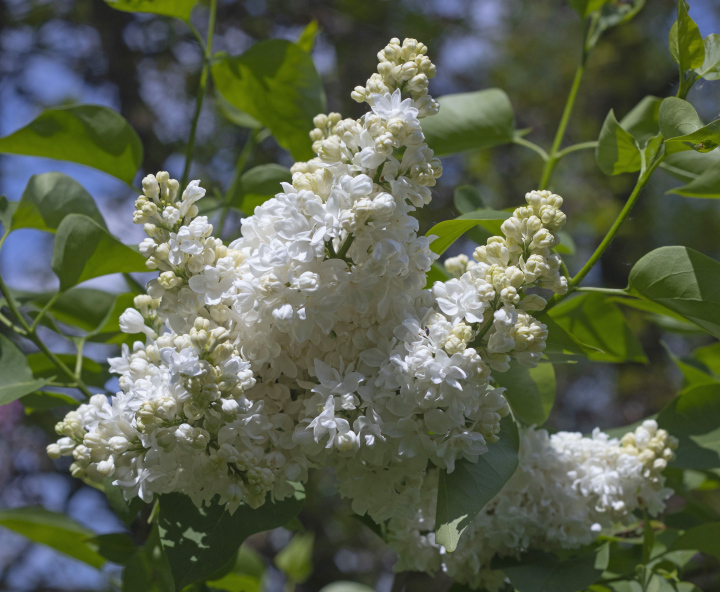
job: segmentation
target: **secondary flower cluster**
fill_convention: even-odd
[[[494,592],[502,587],[505,577],[501,571],[491,569],[490,564],[494,557],[519,557],[522,552],[531,550],[575,549],[593,542],[602,531],[608,532],[613,525],[629,521],[634,510],[643,509],[653,516],[664,510],[664,502],[672,492],[664,486],[664,477],[660,474],[672,457],[678,442],[652,420],[647,420],[633,432],[628,433],[619,441],[596,429],[589,438],[578,433],[560,432],[550,436],[546,430],[530,428],[522,432],[518,470],[494,499],[488,503],[462,534],[456,552],[446,553],[434,543],[434,518],[437,481],[428,480],[422,496],[423,503],[413,520],[395,518],[389,521],[390,545],[398,551],[400,557],[396,570],[436,571],[441,568],[457,581]]]
[[[529,192],[527,203],[503,224],[504,237],[494,237],[458,270],[459,277],[426,290],[427,273],[436,256],[430,249],[431,238],[418,236],[418,222],[410,213],[427,204],[443,167],[425,142],[419,119],[437,112],[437,105],[427,93],[427,79],[435,74],[424,45],[413,40],[393,41],[381,54],[378,72],[354,98],[369,102],[371,110],[358,120],[319,114],[311,134],[317,158],[293,166],[293,181],[242,221],[242,237],[228,245],[212,236],[213,228],[194,203],[205,194],[196,180],[183,190],[165,173],[145,177],[134,217],[148,235],[139,248],[158,275],[120,320],[122,330],[145,335],[110,364],[120,376],[120,392],[110,400],[99,394],[58,423],[59,441],[49,447],[50,456],[73,455],[72,474],[97,479],[110,477],[131,497],[137,495],[148,502],[155,493],[184,492],[199,504],[217,497],[232,510],[244,502],[256,508],[269,498],[282,499],[294,492],[291,482],[306,480],[309,467],[334,466],[342,494],[352,499],[355,510],[378,521],[415,513],[429,465],[453,470],[457,459],[476,460],[498,436],[500,419],[510,412],[501,390],[490,387],[490,368],[506,370],[510,356],[527,365],[535,364],[543,349],[547,330],[528,313],[543,306],[542,297],[524,292],[528,288],[566,289],[552,250],[564,220],[561,198],[548,192]]]

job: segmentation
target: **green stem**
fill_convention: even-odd
[[[75,370],[74,374],[79,381],[82,371],[83,362],[84,360],[83,355],[83,351],[85,342],[85,338],[80,338],[77,343],[77,352]]]
[[[555,137],[553,144],[544,167],[539,185],[540,190],[545,189],[547,186],[555,166],[559,159],[558,155],[569,121],[583,75],[584,71],[587,55],[584,51],[582,60],[576,71],[560,122]]]
[[[689,92],[700,77],[696,75],[691,71],[687,73],[680,72],[680,80],[677,94],[676,97],[685,100]]]
[[[210,12],[207,37],[207,42],[204,48],[204,60],[196,102],[196,106],[191,128],[186,155],[185,165],[181,183],[181,188],[186,187],[189,177],[190,169],[197,129],[198,122],[207,88],[207,84],[212,53],[212,48],[213,36],[215,25],[217,4],[216,0],[211,0],[210,5]]]
[[[629,296],[628,292],[624,289],[617,289],[597,287],[577,287],[574,291],[583,292],[591,292],[602,293],[610,295],[621,296]]]
[[[337,253],[337,258],[345,259],[347,253],[355,238],[351,233],[345,240],[343,244]]]
[[[518,136],[513,138],[513,143],[522,146],[526,147],[535,152],[536,152],[546,163],[549,157],[546,151],[541,147],[535,143]]]
[[[588,149],[595,149],[599,143],[596,141],[589,141],[572,145],[562,150],[557,153],[556,157],[558,161],[560,160],[569,154],[578,151]]]
[[[53,295],[42,309],[41,309],[30,327],[31,331],[35,331],[36,328],[42,319],[48,311],[57,300],[61,294],[61,292],[58,292]]]

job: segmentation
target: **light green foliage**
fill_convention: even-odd
[[[697,113],[690,103],[679,98],[669,97],[662,102],[659,113],[659,125],[666,142],[681,142],[699,152],[709,152],[717,148],[720,144],[720,120],[714,121],[704,127]]]
[[[479,457],[477,463],[471,463],[465,460],[458,461],[453,472],[440,471],[436,518],[436,540],[451,552],[456,549],[460,536],[469,523],[502,488],[514,473],[518,465],[519,434],[516,426],[511,417],[502,419],[499,441],[488,445],[488,452]]]
[[[269,129],[281,145],[289,151],[295,160],[306,160],[312,157],[311,144],[308,134],[313,128],[312,118],[325,110],[325,95],[320,78],[308,53],[292,42],[278,39],[273,39],[257,43],[242,55],[235,57],[225,56],[217,59],[212,67],[212,75],[218,90],[231,104],[260,122]]]
[[[294,497],[278,502],[268,501],[256,511],[242,504],[232,515],[224,506],[214,504],[209,507],[197,508],[187,496],[179,493],[168,494],[161,497],[158,522],[161,540],[178,591],[192,583],[209,577],[234,557],[243,541],[253,533],[282,526],[296,516],[304,503],[304,492],[299,488]]]
[[[587,588],[598,580],[603,572],[607,568],[609,559],[609,548],[607,544],[593,549],[586,549],[584,553],[576,556],[563,559],[551,554],[538,552],[522,557],[521,560],[505,559],[495,562],[493,566],[504,571],[510,580],[517,592],[576,592]]]
[[[290,170],[280,165],[274,164],[268,164],[255,167],[245,172],[240,178],[231,202],[234,207],[243,211],[248,215],[252,215],[255,208],[274,196],[282,190],[281,182],[291,183],[292,179]]]
[[[118,10],[129,12],[152,13],[160,15],[177,17],[189,22],[191,13],[198,0],[105,0],[106,4]]]
[[[46,384],[46,380],[34,378],[33,372],[27,359],[14,343],[4,336],[0,334],[0,405],[4,405],[37,390]]]
[[[105,562],[105,558],[100,555],[92,549],[88,542],[94,535],[93,533],[64,514],[54,512],[38,507],[25,507],[21,508],[11,508],[0,510],[0,526],[10,529],[28,538],[33,541],[53,548],[69,556],[84,562],[96,568],[100,568]]]
[[[500,234],[500,227],[503,221],[510,217],[510,212],[488,210],[481,210],[464,214],[455,219],[441,222],[433,226],[426,234],[426,236],[438,236],[431,244],[431,250],[441,256],[457,239],[471,229],[479,225],[485,227],[494,235]]]
[[[620,127],[632,135],[640,148],[644,148],[650,139],[656,135],[659,131],[659,111],[662,99],[652,96],[647,96],[638,103],[620,122]]]
[[[550,315],[557,324],[570,334],[577,344],[579,344],[589,359],[604,362],[645,362],[646,358],[641,345],[627,325],[620,309],[601,294],[582,294],[564,302],[550,311]]]
[[[515,131],[514,113],[509,99],[504,91],[497,89],[487,89],[481,91],[449,95],[439,98],[440,110],[437,115],[420,120],[428,144],[438,157],[474,149],[488,148],[512,142]]]
[[[288,580],[295,583],[302,583],[306,581],[313,571],[312,559],[312,555],[314,540],[314,535],[310,533],[303,533],[294,535],[288,545],[277,554],[274,560],[276,567],[281,570]]]
[[[317,35],[319,32],[319,24],[317,20],[312,20],[303,30],[296,42],[299,48],[307,52],[311,52]]]
[[[145,258],[135,250],[122,243],[91,218],[78,214],[72,214],[64,218],[57,230],[52,257],[52,268],[60,280],[60,289],[65,290],[87,280],[107,274],[146,271]]]
[[[720,338],[720,317],[717,310],[720,305],[720,263],[692,249],[679,246],[662,247],[651,252],[638,261],[632,269],[629,278],[629,284],[632,289],[643,297],[660,304],[690,320],[716,337]]]
[[[713,33],[704,38],[705,56],[703,64],[696,71],[698,75],[707,80],[716,80],[720,79],[720,34]]]
[[[39,175],[32,175],[22,195],[12,219],[12,230],[23,228],[34,228],[39,230],[52,232],[56,231],[65,216],[73,213],[86,215],[105,228],[105,222],[92,197],[77,181],[61,173],[47,173]]]
[[[608,175],[635,172],[641,169],[641,159],[640,152],[633,135],[621,127],[617,121],[612,109],[606,118],[599,136],[596,152],[596,161],[601,170]]]
[[[338,581],[323,587],[319,592],[372,592],[373,589],[367,586],[354,582]]]
[[[702,67],[705,59],[705,50],[703,40],[697,25],[691,18],[688,13],[689,8],[686,0],[677,0],[677,20],[671,29],[669,37],[669,45],[671,54],[682,73],[689,70]]]
[[[486,209],[480,193],[476,187],[468,185],[456,187],[454,194],[454,207],[462,214],[466,214],[471,213],[477,210]]]
[[[548,418],[554,404],[556,391],[555,371],[552,364],[542,363],[534,368],[525,367],[512,360],[508,372],[494,372],[493,376],[499,386],[506,388],[504,395],[510,404],[516,419],[527,425],[543,425]]]
[[[142,159],[143,149],[138,135],[118,113],[104,106],[82,105],[73,107],[48,109],[29,124],[10,135],[0,139],[0,153],[45,157],[78,163],[100,170],[131,184]]]

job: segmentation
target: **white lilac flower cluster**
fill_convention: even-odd
[[[490,567],[493,558],[519,555],[528,550],[575,549],[593,542],[602,531],[608,532],[615,524],[627,523],[634,511],[641,509],[654,516],[664,509],[664,502],[673,491],[664,487],[664,478],[661,473],[673,456],[677,441],[652,420],[648,420],[632,432],[628,433],[619,441],[596,429],[589,438],[578,433],[560,432],[550,436],[546,430],[529,428],[522,432],[518,470],[494,499],[488,503],[462,534],[456,550],[448,554],[434,543],[434,519],[437,482],[427,478],[421,497],[423,502],[413,519],[393,518],[388,523],[389,543],[400,554],[396,570],[444,571],[458,582],[493,592],[501,588],[505,580],[503,573]]]
[[[110,478],[130,496],[150,500],[155,493],[184,492],[199,504],[217,497],[232,510],[244,502],[256,508],[267,499],[282,499],[293,493],[292,481],[306,481],[309,467],[334,466],[342,495],[352,498],[355,511],[379,521],[400,515],[412,516],[419,503],[428,465],[453,470],[457,459],[476,460],[498,436],[500,419],[510,412],[501,390],[490,387],[490,368],[506,370],[510,357],[531,366],[542,354],[547,330],[528,313],[543,306],[542,297],[524,292],[531,286],[563,292],[565,284],[551,250],[563,221],[560,196],[535,191],[503,226],[505,237],[496,237],[477,250],[474,263],[455,261],[459,277],[426,290],[427,273],[435,257],[411,212],[428,204],[442,166],[425,142],[419,118],[437,112],[437,105],[427,93],[427,79],[435,74],[425,46],[413,40],[393,40],[380,55],[379,71],[354,98],[371,103],[371,110],[358,120],[342,119],[338,114],[318,115],[311,136],[317,158],[293,166],[293,182],[242,221],[242,237],[227,245],[212,236],[213,228],[194,203],[205,194],[196,180],[183,190],[165,173],[145,177],[134,218],[148,236],[139,247],[159,276],[120,318],[123,331],[145,335],[110,364],[120,376],[120,392],[110,400],[99,394],[58,423],[59,441],[49,447],[50,456],[73,455],[72,474],[93,479]]]

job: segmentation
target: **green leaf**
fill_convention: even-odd
[[[652,96],[645,96],[620,122],[619,126],[632,135],[635,139],[640,147],[644,147],[650,139],[656,135],[659,131],[659,111],[662,99]]]
[[[601,171],[607,175],[635,172],[641,169],[641,157],[639,149],[633,136],[619,125],[612,109],[606,118],[599,136],[596,152],[596,160]]]
[[[434,262],[431,267],[427,274],[427,279],[426,288],[431,288],[433,284],[437,281],[444,282],[452,278],[452,277],[447,271],[445,267],[440,263]]]
[[[720,376],[720,343],[715,343],[697,349],[693,352],[692,356],[716,375]]]
[[[286,40],[272,39],[257,43],[242,55],[237,57],[224,56],[217,60],[212,67],[213,78],[220,93],[235,107],[245,112],[271,130],[280,145],[290,151],[295,160],[306,160],[313,157],[309,132],[314,128],[313,117],[325,110],[325,95],[320,77],[315,69],[311,56],[295,44]]]
[[[105,562],[104,558],[91,549],[86,541],[95,534],[63,514],[52,512],[40,507],[20,507],[0,510],[0,525],[24,536],[35,542],[51,547],[69,556],[84,562],[96,568],[100,568]]]
[[[98,386],[102,386],[110,379],[109,366],[98,362],[89,358],[83,358],[82,379],[87,383]],[[42,352],[27,354],[27,361],[35,377],[36,378],[49,380],[58,375],[58,369]],[[69,367],[73,368],[76,362],[76,354],[55,354],[59,359]]]
[[[264,560],[258,553],[248,546],[242,545],[239,550],[236,558],[231,560],[230,570],[221,577],[207,582],[208,586],[214,589],[226,590],[228,592],[261,592],[264,588],[264,575],[266,568]]]
[[[689,144],[692,149],[701,152],[709,152],[716,149],[720,144],[720,119],[719,119],[697,129],[693,132],[678,136],[667,138],[665,142],[683,142]]]
[[[248,215],[252,215],[255,208],[282,191],[281,182],[292,183],[292,176],[290,170],[278,164],[268,164],[255,167],[244,173],[240,178],[234,195],[231,202],[232,206],[242,210]]]
[[[708,153],[702,153],[691,150],[683,150],[666,154],[660,166],[664,170],[676,178],[682,181],[687,182],[693,181],[710,168],[715,166],[720,167],[720,150],[715,150]],[[669,147],[680,147],[685,148],[685,145],[675,144]]]
[[[102,483],[104,493],[110,506],[117,516],[129,527],[137,516],[140,510],[145,504],[140,497],[133,497],[129,502],[124,498],[123,489],[116,485],[112,484],[114,478],[105,478]]]
[[[687,197],[702,198],[720,198],[720,162],[712,167],[708,168],[701,174],[683,186],[672,189],[667,193],[673,193]]]
[[[688,319],[716,337],[720,339],[720,318],[718,311],[720,304],[720,263],[694,250],[680,246],[670,246],[657,249],[644,256],[635,264],[630,273],[629,284],[631,288],[645,298],[658,303]]]
[[[601,294],[587,293],[564,301],[549,312],[549,316],[579,343],[587,357],[596,361],[617,363],[624,362],[646,362],[647,360],[640,344],[630,330],[620,309]]]
[[[699,384],[720,383],[720,379],[708,373],[706,368],[703,368],[701,364],[696,361],[691,359],[687,360],[680,358],[673,353],[665,342],[661,342],[661,344],[672,361],[682,373],[687,386],[694,386]]]
[[[506,372],[493,372],[493,375],[499,386],[506,388],[504,395],[510,404],[514,415],[523,424],[540,426],[548,419],[554,403],[556,391],[555,373],[552,364],[542,363],[533,369],[521,365],[513,359],[510,364],[510,369]]]
[[[319,592],[373,592],[373,588],[355,582],[343,581],[337,581],[339,582],[334,582],[323,587]]]
[[[574,255],[576,251],[576,245],[574,240],[571,234],[563,230],[561,230],[556,233],[559,239],[560,239],[560,243],[555,247],[556,252],[560,254]]]
[[[695,550],[715,557],[720,559],[720,522],[713,522],[711,523],[703,524],[690,529],[681,535],[673,544],[672,548],[678,550]]]
[[[659,126],[662,134],[666,141],[685,136],[690,135],[703,127],[702,122],[693,106],[686,101],[675,97],[668,97],[662,101],[659,111]]]
[[[161,546],[157,523],[154,523],[145,544],[128,562],[123,573],[123,581],[122,592],[174,592],[175,589],[167,559]]]
[[[92,547],[94,547],[99,554],[110,561],[123,565],[127,564],[137,550],[130,536],[126,533],[110,533],[108,534],[98,535],[87,539],[87,543]]]
[[[93,198],[78,182],[64,174],[55,172],[38,175],[32,175],[25,189],[12,219],[12,229],[27,228],[33,228],[44,231],[54,232],[66,216],[73,213],[86,215],[105,228],[105,222],[97,207]]]
[[[5,405],[37,390],[45,385],[47,381],[35,378],[25,356],[12,341],[0,333],[0,405]]]
[[[552,554],[541,552],[533,552],[523,555],[520,559],[508,558],[492,561],[492,568],[501,570],[507,575],[517,592],[575,592],[586,589],[598,580],[608,565],[609,555],[609,547],[605,544],[591,552],[566,559],[561,559]]]
[[[677,0],[677,19],[670,31],[669,40],[670,51],[674,60],[679,66],[681,73],[701,67],[705,60],[705,48],[703,39],[697,26],[688,13],[689,8],[686,0]]]
[[[310,52],[312,51],[315,39],[319,31],[319,25],[317,20],[312,20],[303,30],[296,42],[299,48],[306,52]]]
[[[262,129],[264,125],[248,114],[234,106],[218,92],[215,92],[215,103],[221,113],[230,121],[236,125],[244,128],[255,129]]]
[[[142,159],[143,150],[139,137],[123,117],[110,108],[93,105],[82,105],[47,110],[28,125],[10,135],[0,139],[0,152],[14,154],[44,157],[73,162],[96,168],[131,184]]]
[[[440,110],[438,114],[421,120],[422,128],[427,142],[437,156],[442,156],[473,149],[482,149],[513,142],[515,124],[513,109],[507,94],[503,90],[493,88],[474,92],[448,95],[439,98]]]
[[[705,58],[702,66],[696,69],[697,74],[707,80],[716,80],[720,79],[720,34],[713,33],[704,38]]]
[[[454,194],[454,207],[462,214],[467,214],[478,210],[485,209],[481,194],[476,187],[468,185],[456,187]]]
[[[27,414],[52,409],[63,406],[78,406],[80,402],[68,395],[63,393],[44,391],[37,391],[24,396],[20,398],[20,402],[23,406]]]
[[[452,220],[447,220],[439,223],[432,227],[426,234],[426,236],[438,236],[431,244],[431,250],[439,255],[441,255],[461,236],[470,229],[478,225],[481,225],[489,230],[494,234],[500,234],[500,227],[503,221],[510,217],[510,212],[490,210],[480,210],[480,211],[464,214]]]
[[[106,4],[115,9],[128,12],[151,13],[160,15],[177,17],[189,23],[191,13],[198,0],[105,0]]]
[[[488,444],[488,452],[480,456],[475,464],[463,459],[456,462],[454,471],[449,473],[445,470],[440,471],[436,518],[436,541],[450,552],[455,550],[462,532],[487,503],[495,497],[514,473],[518,465],[519,434],[513,419],[509,415],[501,420],[501,429],[498,442]]]
[[[92,219],[80,214],[71,214],[64,219],[57,230],[53,251],[51,267],[60,280],[60,291],[65,290],[87,280],[107,274],[146,271],[145,258],[138,252],[120,241]]]
[[[707,470],[720,468],[720,384],[702,384],[691,387],[684,391],[667,406],[658,416],[658,424],[672,435],[678,438],[679,442],[675,460],[670,462],[670,466],[688,469]]]
[[[277,554],[274,560],[275,565],[283,572],[288,580],[297,584],[305,582],[313,572],[312,556],[314,541],[314,535],[311,533],[298,533],[292,539],[288,545]]]
[[[571,7],[583,18],[588,17],[591,13],[601,9],[610,0],[570,0]]]
[[[88,331],[95,329],[103,321],[114,304],[117,295],[91,288],[75,288],[61,294],[49,310],[56,321]],[[55,293],[43,293],[32,297],[31,302],[41,310]]]
[[[229,561],[233,557],[244,540],[252,534],[284,525],[298,514],[304,501],[304,491],[297,490],[295,496],[279,502],[266,501],[264,505],[255,510],[243,504],[231,515],[223,506],[213,503],[208,507],[197,508],[187,496],[179,493],[168,494],[161,496],[158,522],[162,544],[168,559],[177,591],[187,585],[206,578]]]

